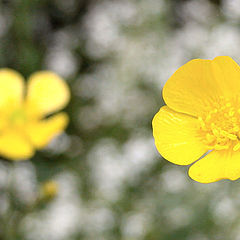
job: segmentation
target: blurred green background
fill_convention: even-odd
[[[13,68],[21,72],[26,78],[35,71],[49,69],[56,72],[66,80],[71,88],[72,100],[66,109],[71,120],[66,132],[53,141],[46,149],[37,153],[30,161],[12,162],[3,159],[0,163],[0,240],[223,240],[240,240],[240,181],[231,182],[226,180],[206,185],[194,182],[187,176],[187,167],[176,166],[161,158],[155,148],[152,136],[151,122],[154,115],[163,104],[161,90],[168,77],[179,67],[194,57],[211,59],[219,55],[228,55],[240,63],[240,1],[236,0],[54,0],[1,0],[0,5],[0,66]],[[34,204],[42,184],[49,180],[55,180],[59,185],[59,193],[55,198],[35,206]]]

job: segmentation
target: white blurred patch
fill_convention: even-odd
[[[171,209],[167,211],[166,217],[169,224],[169,227],[173,229],[176,229],[181,227],[186,226],[190,223],[192,215],[192,211],[184,207],[178,207]]]
[[[238,216],[237,211],[238,213],[238,209],[235,205],[232,199],[227,197],[225,197],[223,198],[213,202],[212,209],[213,214],[215,221],[219,224],[224,226],[234,221]]]
[[[105,124],[108,125],[120,121],[127,127],[136,127],[136,123],[141,124],[140,119],[144,119],[148,120],[153,108],[157,108],[157,104],[153,96],[147,95],[144,91],[138,90],[134,87],[135,81],[126,81],[129,79],[124,79],[123,73],[118,73],[115,65],[109,64],[105,64],[92,74],[87,74],[79,78],[74,87],[74,93],[78,96],[84,97],[86,99],[95,99],[96,104],[92,106],[87,106],[79,108],[78,123],[83,127],[90,130]]]
[[[129,182],[134,183],[138,178],[139,174],[146,170],[150,167],[154,160],[155,151],[153,151],[154,147],[152,138],[133,138],[128,141],[123,148],[122,152],[119,148],[117,143],[112,139],[102,139],[92,150],[88,156],[88,161],[92,170],[92,175],[94,179],[94,182],[98,190],[98,194],[102,195],[106,198],[112,200],[118,198],[124,183]]]
[[[86,206],[85,213],[83,221],[84,221],[84,231],[88,232],[89,236],[95,235],[94,236],[96,237],[101,236],[104,232],[108,231],[114,226],[115,222],[115,218],[113,212],[109,209],[105,207],[104,208],[104,203],[99,204],[99,203],[96,204],[92,203],[88,206]]]
[[[75,33],[75,32],[74,28],[67,28],[60,31],[55,32],[53,36],[52,37],[52,42],[49,43],[48,49],[44,63],[46,68],[55,72],[62,76],[64,78],[68,78],[73,76],[76,72],[78,68],[81,63],[81,59],[79,57],[77,58],[73,55],[72,49],[79,44],[78,40],[79,40]]]
[[[46,58],[45,63],[48,69],[55,72],[61,76],[65,78],[67,78],[75,74],[78,66],[77,65],[77,61],[73,54],[72,54],[70,50],[66,49],[59,48],[57,47],[53,47],[55,48],[51,48]]]
[[[186,1],[186,3],[181,5],[181,16],[183,16],[185,21],[187,22],[189,21],[193,21],[200,22],[202,25],[203,23],[208,24],[210,21],[211,23],[215,20],[217,12],[216,12],[214,7],[209,1],[205,0],[201,0],[195,1],[196,0],[192,0],[190,1]]]
[[[170,51],[174,55],[173,51],[177,49],[178,47],[182,49],[185,53],[186,54],[190,54],[193,52],[198,52],[200,53],[203,48],[205,48],[208,43],[209,35],[209,30],[204,27],[203,25],[198,23],[194,21],[190,21],[185,24],[183,29],[177,30],[174,37],[169,41],[169,47],[173,49],[169,49],[169,53]],[[182,56],[182,59],[184,59],[184,56]]]
[[[67,134],[63,133],[59,135],[52,140],[45,149],[53,154],[60,154],[66,152],[69,148],[71,144],[71,140]]]
[[[238,20],[240,17],[240,1],[238,0],[223,0],[222,3],[222,7],[223,5],[222,10],[223,14],[229,18],[230,19]]]
[[[84,28],[87,33],[88,39],[87,46],[86,46],[88,53],[92,56],[96,58],[106,55],[109,51],[114,50],[114,45],[118,42],[119,34],[119,23],[124,24],[124,22],[128,22],[132,20],[135,13],[135,6],[130,2],[124,0],[120,2],[114,1],[116,2],[108,1],[102,1],[93,8],[91,10],[85,19]]]
[[[132,181],[130,182],[133,183],[138,180],[139,175],[145,171],[148,171],[151,166],[155,161],[156,160],[155,156],[156,152],[153,150],[155,150],[154,141],[152,137],[146,138],[148,137],[133,136],[133,137],[129,139],[123,147],[123,155],[122,157],[128,166],[128,171],[126,172],[128,181]]]
[[[166,170],[164,169],[163,168],[163,172],[161,175],[160,183],[161,183],[163,188],[165,192],[172,193],[179,193],[183,191],[188,187],[188,183],[186,173],[184,173],[180,170],[168,167],[170,168]]]
[[[66,172],[59,175],[56,179],[56,181],[59,185],[59,191],[58,196],[48,207],[41,211],[36,213],[30,214],[24,219],[23,223],[23,227],[26,232],[26,239],[31,240],[37,239],[42,240],[48,239],[55,240],[69,239],[72,234],[78,231],[82,226],[81,211],[82,207],[80,197],[78,194],[77,189],[78,188],[75,177],[69,173]]]
[[[239,60],[239,56],[238,51],[235,50],[239,48],[240,42],[240,30],[237,28],[233,26],[226,23],[217,26],[210,31],[209,39],[204,49],[203,50],[204,56],[207,58],[213,58],[217,56],[229,56],[233,57],[237,61]],[[223,40],[224,37],[224,42]]]
[[[37,185],[36,174],[34,166],[32,165],[30,161],[26,161],[24,162],[20,162],[16,163],[14,167],[11,171],[12,175],[10,177],[13,181],[13,186],[18,198],[26,204],[31,204],[36,199],[37,195]]]
[[[148,227],[149,221],[148,217],[145,214],[134,212],[130,214],[127,214],[129,215],[123,217],[121,226],[121,230],[123,235],[126,239],[143,239],[144,236]]]
[[[0,162],[0,189],[5,188],[7,188],[8,183],[9,179],[9,168],[6,166],[8,165],[3,163],[5,162]]]
[[[113,139],[102,139],[92,150],[88,156],[88,161],[91,167],[95,185],[96,185],[99,192],[96,194],[102,195],[106,198],[112,200],[117,199],[121,193],[121,189],[122,183],[126,175],[127,170],[128,166],[122,159],[118,148],[116,144]]]

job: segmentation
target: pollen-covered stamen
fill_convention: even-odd
[[[221,150],[231,148],[235,151],[240,150],[240,108],[236,107],[240,105],[240,101],[236,101],[236,99],[230,101],[223,98],[220,98],[218,102],[214,103],[214,107],[205,115],[198,118],[200,127],[201,133],[204,139],[204,143],[211,149]]]

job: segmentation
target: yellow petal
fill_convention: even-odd
[[[178,113],[172,110],[169,107],[165,106],[160,109],[160,110],[155,116],[152,123],[153,127],[153,135],[155,139],[155,144],[160,154],[167,160],[176,164],[183,165],[187,165],[195,161],[201,157],[207,150],[203,143],[201,141],[198,131],[198,123],[196,118],[189,116],[185,114]]]
[[[70,94],[69,89],[67,85],[64,80],[54,73],[47,71],[41,71],[34,74],[29,78],[27,95],[26,102],[28,107],[34,109],[38,114],[42,115],[46,115],[59,110],[66,106],[70,98]]]
[[[220,56],[212,60],[195,59],[187,63],[178,69],[168,80],[163,89],[163,98],[168,106],[176,111],[189,114],[195,116],[200,116],[211,107],[212,103],[221,97],[232,97],[236,93],[240,91],[240,67],[229,57]]]
[[[56,115],[47,119],[42,120],[34,123],[30,123],[29,126],[26,127],[26,131],[31,141],[36,148],[42,148],[48,144],[55,136],[59,134],[64,130],[68,123],[68,118],[67,114],[63,113],[60,113]]]
[[[215,58],[214,58],[212,62],[212,66],[215,80],[221,90],[220,91],[224,93],[224,96],[230,98],[236,94],[239,94],[240,88],[240,80],[239,82],[240,76],[240,67],[231,57],[225,56],[220,56]]]
[[[31,158],[33,156],[34,152],[33,146],[30,143],[22,134],[16,131],[15,131],[8,130],[1,135],[0,136],[0,155],[12,160],[23,160]]]
[[[193,179],[199,182],[204,183],[209,183],[224,179],[237,180],[240,176],[240,161],[239,163],[240,156],[240,152],[238,151],[234,152],[233,150],[213,150],[213,151],[192,165],[189,169],[189,176]]]
[[[18,105],[22,102],[23,98],[24,90],[24,78],[17,72],[13,70],[5,68],[1,69],[0,70],[0,107],[4,107],[8,108],[9,107],[13,107]]]

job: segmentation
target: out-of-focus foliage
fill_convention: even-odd
[[[0,240],[136,240],[216,240],[221,239],[236,240],[240,239],[240,212],[239,181],[234,182],[224,181],[208,185],[197,184],[186,176],[186,167],[178,167],[162,159],[155,149],[152,136],[151,120],[162,104],[161,91],[163,84],[176,69],[192,58],[212,58],[218,55],[228,55],[240,62],[239,54],[240,38],[239,26],[240,20],[240,6],[238,0],[224,0],[220,1],[194,0],[100,0],[16,0],[12,1],[2,0],[0,6],[0,67],[9,67],[17,70],[27,77],[35,71],[46,69],[54,71],[66,79],[71,89],[72,99],[66,110],[70,117],[70,124],[66,132],[53,141],[44,151],[39,152],[29,161],[14,163],[3,159],[0,163]],[[42,185],[47,181],[54,181],[58,186],[58,195],[45,202],[41,197]]]

